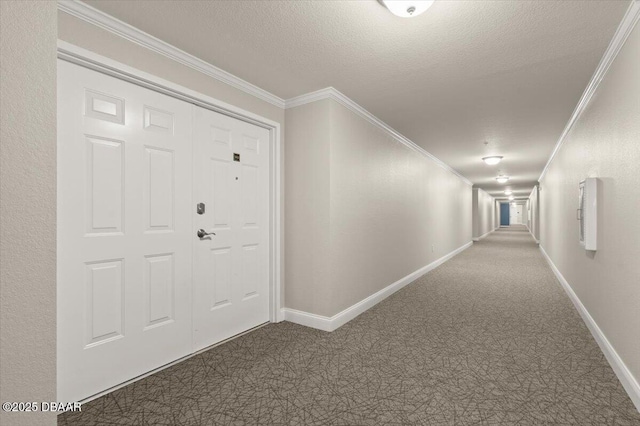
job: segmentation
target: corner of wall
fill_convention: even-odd
[[[287,253],[287,260],[285,266],[285,305],[287,309],[303,311],[319,315],[327,313],[330,298],[325,283],[329,281],[327,264],[329,255],[330,201],[330,167],[329,162],[330,136],[329,132],[330,106],[327,99],[286,109],[285,114],[286,125],[285,132],[285,174],[291,178],[286,179],[285,190],[286,195],[285,208],[287,223],[285,230],[285,242]]]
[[[56,126],[56,49],[57,31],[55,2],[1,1],[0,6],[0,56],[2,60],[2,76],[0,80],[0,137],[2,144],[0,155],[0,207],[2,222],[0,229],[0,280],[2,289],[0,303],[0,398],[1,402],[56,401]],[[7,425],[43,425],[56,423],[56,414],[49,412],[6,412],[0,412],[0,423]],[[35,236],[34,227],[40,231]]]

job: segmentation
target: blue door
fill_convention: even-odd
[[[509,204],[507,203],[501,203],[500,206],[500,226],[509,226],[510,224],[510,218],[509,220],[510,211]]]

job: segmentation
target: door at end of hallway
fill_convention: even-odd
[[[510,217],[509,204],[507,203],[501,203],[500,206],[500,225],[501,227],[506,226],[510,226]]]

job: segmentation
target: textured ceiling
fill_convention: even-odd
[[[495,195],[502,195],[505,185],[497,185],[494,178],[499,170],[512,177],[509,185],[518,197],[527,195],[540,174],[572,112],[629,5],[629,1],[436,1],[428,11],[414,19],[395,17],[375,0],[341,1],[112,1],[94,0],[87,3],[177,47],[283,98],[289,98],[330,86],[335,87],[400,132],[463,174],[476,185]],[[499,166],[486,166],[479,158],[491,154],[504,155],[504,161]]]

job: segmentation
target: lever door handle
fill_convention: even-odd
[[[213,235],[217,235],[213,232],[209,233],[207,232],[203,229],[199,229],[197,232],[197,236],[202,239],[203,238],[206,236]]]

